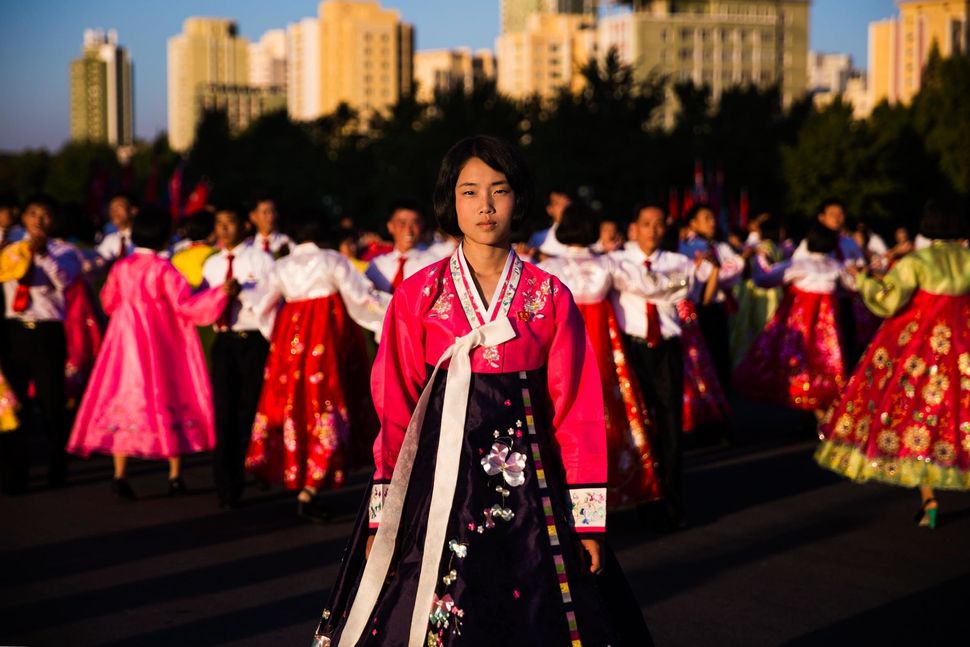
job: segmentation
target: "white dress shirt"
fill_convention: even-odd
[[[268,236],[258,233],[246,240],[246,244],[257,248],[265,252],[266,241],[268,242],[269,253],[275,256],[278,255],[284,246],[293,247],[293,242],[289,237],[277,231],[273,231]]]
[[[611,253],[608,257],[626,268],[625,273],[631,272],[633,268],[642,268],[644,280],[623,286],[617,285],[611,296],[619,325],[626,334],[644,339],[648,337],[646,307],[648,302],[656,304],[661,326],[661,336],[665,339],[680,337],[681,327],[675,303],[688,297],[697,283],[695,265],[692,260],[681,254],[657,249],[648,256],[638,246]],[[652,264],[649,271],[644,267],[647,260]],[[646,292],[646,289],[652,285],[654,289]]]
[[[229,328],[234,332],[260,330],[260,319],[258,310],[262,293],[260,289],[261,283],[267,280],[274,267],[274,262],[272,256],[253,246],[241,244],[231,250],[233,257],[233,276],[241,285],[240,295],[230,303]],[[219,287],[225,283],[228,265],[227,257],[230,251],[223,249],[209,257],[205,262],[202,269],[203,287]]]
[[[550,228],[533,233],[528,242],[528,246],[549,257],[557,257],[566,253],[567,246],[561,243],[556,236],[556,232],[558,228],[558,223],[553,223]]]
[[[809,252],[798,257],[767,266],[762,256],[752,266],[752,278],[758,287],[769,288],[789,284],[802,291],[821,294],[834,293],[839,285],[848,290],[855,290],[855,281],[853,276],[847,272],[839,261],[825,254]]]
[[[367,277],[377,289],[383,292],[391,292],[391,287],[398,270],[398,259],[403,255],[406,259],[404,266],[404,278],[407,278],[415,273],[440,259],[424,250],[414,248],[403,253],[396,249],[388,253],[374,257],[370,262],[365,273]]]
[[[46,253],[42,255],[35,254],[26,282],[30,296],[29,306],[22,312],[14,312],[13,306],[19,280],[5,281],[3,285],[5,299],[6,318],[29,322],[54,321],[63,321],[65,317],[65,290],[79,277],[81,270],[78,254],[73,246],[49,240]]]
[[[131,229],[125,230],[119,230],[106,234],[96,248],[99,256],[106,261],[113,261],[120,258],[121,240],[124,236],[125,255],[129,254],[135,249],[131,239]]]
[[[360,325],[380,336],[381,325],[390,299],[389,295],[379,291],[343,256],[335,251],[321,248],[310,242],[296,245],[289,255],[277,261],[266,282],[259,309],[261,313],[261,330],[268,340],[271,333],[279,299],[283,299],[289,302],[322,298],[339,293],[352,319]]]

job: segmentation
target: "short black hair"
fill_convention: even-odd
[[[779,236],[784,225],[782,219],[774,215],[770,215],[760,223],[761,240],[768,240],[777,242]]]
[[[829,254],[836,250],[839,243],[839,233],[824,226],[818,222],[810,227],[806,234],[805,240],[807,245],[808,251],[816,253]]]
[[[962,204],[955,198],[951,196],[941,196],[930,199],[924,206],[919,226],[919,233],[928,239],[958,240],[967,238],[970,233],[970,228],[968,224],[966,205]]]
[[[154,205],[148,205],[139,212],[139,217],[133,220],[131,230],[131,236],[132,242],[135,246],[159,251],[167,247],[170,240],[172,227],[171,216],[162,209]]]
[[[426,220],[426,216],[424,208],[420,201],[411,197],[399,197],[389,202],[387,210],[387,221],[390,221],[394,214],[400,210],[408,210],[416,212],[424,222]]]
[[[239,226],[245,226],[248,221],[248,212],[243,212],[241,207],[237,204],[231,203],[224,203],[216,205],[215,214],[224,213],[230,213]]]
[[[312,242],[324,247],[334,248],[334,230],[330,225],[326,215],[322,210],[304,209],[292,215],[287,221],[286,233],[297,244],[308,242]]]
[[[832,196],[826,198],[822,200],[818,209],[816,213],[820,214],[824,213],[827,208],[831,206],[836,206],[840,207],[844,211],[846,210],[844,201],[837,197]]]
[[[208,210],[199,210],[188,215],[185,220],[184,227],[184,232],[187,239],[194,242],[207,240],[213,232],[215,218],[214,213]]]
[[[108,205],[113,200],[121,198],[126,200],[130,206],[137,208],[139,206],[137,201],[133,194],[127,191],[121,190],[122,191],[117,191],[112,194],[108,201]]]
[[[635,204],[633,209],[631,222],[638,222],[640,213],[644,210],[650,208],[659,210],[663,215],[666,220],[667,213],[666,208],[660,202],[652,201],[643,201]]]
[[[701,211],[707,210],[716,215],[716,213],[712,205],[706,202],[699,202],[692,205],[685,215],[685,222],[690,223],[698,216]]]
[[[35,205],[44,207],[53,215],[58,211],[58,203],[52,196],[46,193],[35,193],[28,198],[24,203],[23,208],[25,212],[29,206]]]
[[[599,236],[599,223],[589,208],[581,201],[572,202],[564,209],[561,220],[556,230],[555,236],[560,243],[569,246],[589,246],[596,242]]]
[[[462,169],[470,158],[477,157],[490,167],[504,174],[514,194],[515,199],[512,216],[512,230],[520,227],[529,212],[533,196],[532,180],[522,153],[517,147],[503,139],[486,135],[477,135],[460,140],[447,152],[442,161],[433,194],[434,212],[440,229],[457,238],[463,235],[458,224],[455,202],[455,188]]]
[[[277,205],[277,201],[270,192],[262,191],[257,191],[252,194],[244,206],[245,206],[247,215],[258,208],[259,204],[263,202],[273,202],[275,207]]]
[[[14,209],[19,208],[19,202],[15,193],[8,191],[2,191],[0,194],[0,209],[9,208]]]

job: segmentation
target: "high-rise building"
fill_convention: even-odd
[[[118,46],[116,31],[85,30],[81,57],[72,61],[70,67],[71,103],[70,132],[72,140],[102,142],[114,146],[127,146],[132,144],[134,136],[132,89],[133,78],[131,61],[125,48]]]
[[[417,86],[417,98],[424,102],[430,102],[438,92],[447,93],[461,86],[467,93],[482,83],[495,79],[495,58],[491,51],[485,49],[472,52],[468,47],[451,50],[445,49],[420,51],[414,54],[414,80]]]
[[[265,32],[258,42],[249,45],[249,84],[254,87],[272,87],[285,88],[287,80],[286,61],[286,31],[282,29],[274,29]]]
[[[614,15],[602,21],[621,37],[630,38],[627,62],[633,65],[638,76],[643,79],[652,72],[663,74],[675,81],[690,81],[708,86],[716,100],[726,88],[738,85],[779,86],[784,104],[788,105],[807,91],[809,0],[637,0],[631,3],[632,11]],[[610,38],[601,36],[601,43],[610,46]]]
[[[809,88],[815,106],[820,108],[828,105],[838,98],[853,105],[853,113],[856,118],[865,118],[871,111],[870,104],[867,94],[865,72],[854,68],[852,58],[848,53],[822,53],[810,52],[808,72]]]
[[[899,16],[869,24],[869,71],[868,84],[872,106],[885,99],[892,103],[909,101],[920,90],[923,71],[934,43],[943,57],[970,53],[970,21],[970,0],[899,0]]]
[[[382,8],[377,0],[326,0],[319,5],[320,83],[320,109],[322,114],[331,113],[343,102],[366,115],[385,111],[402,97],[412,93],[414,33],[410,24],[401,21],[400,13],[396,10]]]
[[[225,111],[231,134],[237,134],[244,130],[254,121],[266,113],[286,109],[286,93],[282,86],[270,86],[258,87],[250,85],[231,85],[212,83],[199,86],[196,99],[200,113],[210,110]]]
[[[597,36],[595,20],[593,14],[573,13],[543,13],[529,14],[524,30],[501,33],[496,40],[497,66],[497,85],[500,92],[515,98],[522,98],[537,94],[544,98],[553,97],[564,87],[577,92],[583,85],[582,69],[595,53]]]
[[[201,115],[199,98],[200,88],[212,84],[236,86],[249,84],[249,56],[248,41],[238,35],[237,24],[232,19],[193,17],[185,20],[182,33],[168,39],[168,128],[169,144],[173,150],[184,151],[191,147],[195,134],[195,129]]]
[[[574,14],[591,13],[596,3],[588,0],[501,0],[501,34],[526,31],[529,15],[536,13],[570,13]]]
[[[322,84],[320,35],[321,27],[318,18],[305,18],[299,22],[288,25],[286,33],[287,85],[287,107],[290,117],[295,120],[310,121],[322,115]]]

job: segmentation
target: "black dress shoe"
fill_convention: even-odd
[[[182,496],[188,493],[187,488],[181,476],[169,480],[169,496],[173,497]]]
[[[111,486],[112,491],[119,499],[127,501],[135,501],[137,497],[126,478],[113,478]]]

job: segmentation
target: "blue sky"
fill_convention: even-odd
[[[135,125],[138,138],[152,138],[166,127],[166,39],[180,32],[183,20],[190,15],[226,16],[237,19],[242,35],[254,42],[265,31],[318,13],[316,0],[168,0],[164,2],[141,0],[6,0],[0,3],[0,21],[5,27],[0,43],[0,150],[8,151],[42,147],[57,149],[69,136],[69,62],[79,55],[85,28],[117,28],[120,44],[128,48],[135,65]],[[416,26],[417,48],[422,49],[463,46],[493,48],[499,25],[499,0],[383,0],[382,5],[399,9],[404,19]],[[813,0],[810,42],[813,50],[850,52],[859,67],[866,65],[867,22],[894,15],[894,0]]]

